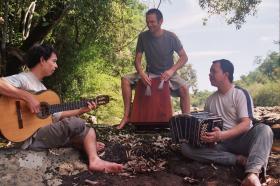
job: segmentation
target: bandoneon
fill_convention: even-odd
[[[222,130],[223,125],[223,121],[221,117],[215,114],[207,112],[193,112],[195,113],[187,114],[183,114],[177,115],[172,117],[169,122],[171,134],[172,138],[175,143],[187,143],[195,147],[200,147],[204,145],[205,143],[201,141],[200,137],[206,132],[211,132],[214,127],[218,127]]]

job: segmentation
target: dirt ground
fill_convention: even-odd
[[[105,186],[109,185],[120,186],[166,186],[201,185],[207,185],[211,186],[222,185],[240,185],[241,181],[244,177],[244,172],[243,168],[234,166],[228,167],[215,164],[204,164],[182,157],[179,150],[178,146],[174,145],[168,136],[168,132],[148,132],[136,133],[132,131],[120,132],[102,127],[96,129],[99,139],[102,139],[107,145],[106,151],[100,155],[104,159],[125,164],[125,172],[117,174],[89,173],[87,170],[76,175],[62,177],[62,185],[100,185]],[[268,186],[280,185],[280,152],[273,151],[269,159],[266,181]],[[275,140],[275,147],[280,145],[279,140]]]
[[[56,186],[60,185],[69,186],[85,185],[118,186],[170,186],[193,185],[207,185],[211,186],[220,185],[239,185],[244,176],[243,168],[234,166],[228,167],[215,164],[204,164],[182,157],[179,150],[179,146],[172,143],[171,139],[168,131],[152,131],[141,132],[130,130],[117,131],[114,127],[106,126],[103,127],[95,126],[99,140],[106,144],[105,151],[99,153],[102,159],[116,162],[124,164],[125,170],[120,174],[91,173],[87,171],[87,160],[85,154],[72,148],[67,148],[51,149],[47,151],[39,151],[23,150],[9,146],[0,149],[0,185],[8,186],[13,185],[19,186],[42,185]],[[267,174],[267,185],[271,186],[280,185],[280,140],[276,141],[269,159]],[[2,146],[8,146],[4,140]]]

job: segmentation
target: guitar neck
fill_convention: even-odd
[[[49,113],[51,114],[64,111],[71,110],[75,110],[80,108],[85,107],[87,106],[87,102],[91,101],[95,102],[95,99],[87,99],[85,100],[77,101],[66,103],[61,104],[57,104],[49,105]]]

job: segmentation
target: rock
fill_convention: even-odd
[[[258,107],[254,108],[254,122],[261,122],[270,125],[270,126],[274,124],[280,124],[280,106],[276,106],[272,107]]]
[[[77,174],[83,171],[87,170],[87,165],[83,163],[79,160],[79,152],[71,148],[67,148],[55,149],[55,153],[52,151],[43,151],[37,152],[35,151],[23,150],[11,148],[12,149],[1,149],[0,154],[0,185],[14,185],[27,186],[34,185],[38,186],[43,185],[60,185],[62,182],[62,175],[72,175]]]

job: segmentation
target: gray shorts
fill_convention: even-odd
[[[175,74],[170,78],[169,82],[169,86],[171,91],[171,95],[174,97],[179,97],[179,88],[183,86],[188,86],[187,82],[183,79],[177,74]],[[123,77],[124,78],[128,80],[133,88],[135,88],[138,80],[141,79],[140,75],[137,73],[131,73],[133,74],[128,74]],[[159,77],[159,75],[151,74],[149,74],[149,77],[153,78],[155,77]]]
[[[29,146],[28,148],[34,150],[39,150],[51,148],[66,147],[71,146],[72,139],[73,140],[83,140],[84,138],[87,134],[89,130],[89,128],[85,125],[85,121],[77,117],[70,117],[68,118],[62,119],[62,120],[46,126],[41,128],[34,134],[32,138],[32,142]]]

